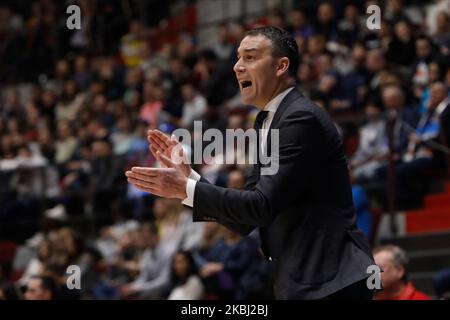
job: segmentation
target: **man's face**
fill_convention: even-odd
[[[395,291],[398,286],[402,283],[402,278],[404,274],[404,268],[396,266],[393,262],[393,254],[389,251],[380,251],[374,255],[374,259],[376,264],[384,271],[380,273],[383,287],[386,291]]]
[[[352,51],[352,60],[354,65],[357,66],[362,66],[365,60],[366,56],[366,51],[364,47],[360,45],[356,46],[355,45]]]
[[[416,41],[416,53],[419,58],[425,58],[430,54],[431,50],[430,45],[428,41],[423,39],[420,39]]]
[[[438,85],[432,85],[430,89],[429,97],[428,108],[432,110],[438,106],[440,102],[441,102],[447,97],[447,93],[445,88]]]
[[[396,110],[401,108],[403,103],[403,97],[395,91],[393,90],[387,89],[383,92],[382,96],[383,98],[383,102],[386,108],[390,109],[394,109]]]
[[[245,180],[242,174],[238,171],[232,171],[229,175],[228,185],[227,186],[228,188],[239,189],[243,189],[245,186]]]
[[[39,279],[32,279],[28,282],[26,291],[24,296],[26,300],[50,300],[51,298],[51,294],[50,290],[44,289],[42,287],[41,280]]]
[[[376,107],[371,105],[368,105],[365,110],[366,115],[369,120],[370,121],[374,121],[379,119],[380,110]]]
[[[278,68],[278,61],[280,60],[273,57],[273,50],[271,40],[261,35],[255,36],[247,36],[242,40],[238,49],[238,60],[235,65],[234,69],[240,88],[243,103],[247,105],[254,105],[261,109],[272,99],[276,89],[280,82]]]

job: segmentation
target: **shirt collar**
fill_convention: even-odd
[[[292,86],[280,93],[267,103],[263,109],[265,111],[269,111],[269,113],[275,113],[279,105],[284,98],[294,87]]]

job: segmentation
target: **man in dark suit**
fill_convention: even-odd
[[[245,190],[228,189],[212,185],[203,179],[186,164],[176,164],[167,155],[175,143],[156,131],[148,133],[152,151],[167,168],[134,168],[126,173],[128,181],[140,189],[160,196],[178,198],[185,204],[193,207],[194,221],[216,221],[245,236],[257,227],[260,233],[262,249],[267,259],[273,261],[275,269],[274,291],[277,299],[372,299],[373,293],[366,284],[367,268],[374,263],[370,248],[362,233],[355,226],[355,216],[346,160],[343,153],[342,142],[334,125],[324,110],[315,105],[295,88],[295,76],[299,60],[297,44],[287,32],[271,26],[250,30],[242,41],[238,50],[238,59],[234,68],[240,87],[243,103],[256,106],[261,110],[255,122],[255,129],[263,129],[257,146],[264,150],[272,137],[263,133],[279,129],[278,170],[275,174],[261,174],[263,167],[259,164],[255,164]]]

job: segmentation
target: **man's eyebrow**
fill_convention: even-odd
[[[239,57],[239,51],[244,51],[245,53],[257,51],[259,49],[252,47],[254,48],[246,48],[241,50],[237,50],[237,54]]]

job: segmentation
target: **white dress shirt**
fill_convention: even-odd
[[[263,110],[269,112],[267,116],[263,122],[261,130],[262,137],[261,142],[261,149],[265,151],[265,146],[267,138],[268,131],[272,122],[274,115],[278,108],[281,102],[284,98],[294,87],[289,87],[289,88],[280,93],[275,97],[267,103]],[[195,171],[191,169],[191,173],[188,179],[186,186],[186,192],[187,196],[182,202],[182,204],[193,207],[194,196],[195,190],[196,182],[200,180],[201,176]]]

